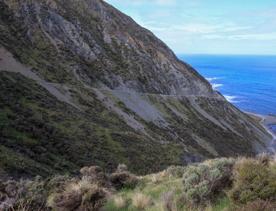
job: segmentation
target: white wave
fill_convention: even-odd
[[[211,82],[220,78],[215,77],[212,77],[208,78],[207,76],[206,81],[207,79],[210,83]]]
[[[211,84],[213,88],[213,89],[217,90],[218,88],[223,86],[223,84],[217,84],[213,83],[215,84]]]
[[[208,78],[204,78],[210,82],[217,81],[215,80],[223,79],[223,77],[206,77]]]
[[[225,95],[223,96],[227,99],[226,100],[232,103],[237,103],[240,101],[237,101],[237,98],[239,97],[235,96]]]

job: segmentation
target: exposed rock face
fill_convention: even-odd
[[[62,171],[73,171],[81,166],[94,164],[114,168],[119,163],[127,163],[134,171],[142,173],[158,170],[172,164],[182,164],[206,158],[244,154],[249,155],[264,150],[271,137],[259,124],[230,104],[218,93],[213,90],[209,83],[190,66],[178,60],[172,51],[149,31],[136,24],[132,19],[101,0],[0,0],[0,134],[0,164],[7,173],[33,175],[37,174],[46,175]]]

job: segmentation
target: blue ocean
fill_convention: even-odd
[[[265,115],[272,114],[276,115],[276,56],[242,56],[218,55],[220,56],[212,55],[178,55],[179,58],[191,65],[214,86],[212,87],[220,92],[231,102],[244,111],[252,112]]]

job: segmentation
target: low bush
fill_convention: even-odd
[[[19,189],[21,189],[18,183],[14,181],[10,180],[6,181],[0,181],[0,210],[4,210],[14,206],[14,205],[17,201],[20,193],[24,191]]]
[[[234,167],[234,183],[233,187],[229,193],[229,196],[234,203],[243,204],[259,199],[267,201],[267,200],[272,201],[276,201],[276,163],[271,160],[268,161],[267,158],[261,157],[258,159],[244,158],[239,160]]]
[[[113,187],[114,187],[118,190],[123,188],[127,188],[131,189],[135,188],[135,187],[138,183],[138,178],[134,175],[127,171],[127,167],[124,165],[120,164],[118,167],[116,172],[112,173],[109,177],[109,179]]]
[[[91,181],[84,178],[77,182],[73,182],[68,185],[63,192],[59,193],[54,193],[48,197],[48,206],[56,210],[62,211],[77,210],[95,211],[100,209],[103,205],[109,193],[105,188],[101,187],[97,184],[91,183]]]
[[[47,192],[46,187],[46,183],[41,177],[37,177],[33,180],[19,180],[21,181],[9,180],[4,182],[0,182],[0,210],[22,210],[26,211],[37,210],[48,210],[46,207]]]
[[[18,208],[23,205],[24,205],[30,209],[28,210],[48,210],[46,209],[46,205],[47,195],[48,193],[46,189],[46,181],[44,180],[40,177],[36,177],[33,181],[28,180],[20,182],[23,191],[20,192],[19,197],[15,205],[17,206],[14,206]]]
[[[14,180],[0,181],[0,210],[21,210],[28,211],[34,210],[43,211],[52,209],[61,211],[78,210],[87,210],[85,211],[94,210],[92,211],[99,210],[107,199],[115,189],[128,188],[134,188],[138,182],[138,178],[134,175],[127,171],[127,167],[121,164],[113,174],[106,174],[103,169],[97,166],[84,167],[80,171],[80,175],[75,177],[63,176],[56,176],[46,179],[42,179],[41,177],[37,177],[32,180],[22,180],[18,181]],[[123,206],[123,200],[116,199],[116,204]]]
[[[110,175],[110,180],[113,186],[118,190],[124,188],[134,189],[138,182],[138,178],[134,175],[128,172],[115,172]]]
[[[101,167],[97,166],[91,166],[89,167],[83,167],[80,171],[82,177],[86,177],[87,180],[93,181],[93,183],[95,183],[101,186],[109,186],[107,175],[106,175]]]
[[[200,164],[195,165],[191,165],[187,167],[183,176],[183,198],[186,202],[192,205],[206,204],[216,198],[216,196],[223,192],[225,188],[229,187],[232,182],[232,168],[234,164],[234,159],[229,159],[224,158],[220,159],[216,159],[204,162]]]

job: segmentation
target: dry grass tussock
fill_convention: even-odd
[[[236,163],[233,170],[234,179],[234,183],[232,188],[229,192],[229,196],[231,200],[235,203],[240,204],[246,204],[253,201],[257,200],[272,201],[276,202],[276,164],[275,159],[267,155],[264,154],[259,156],[259,157],[255,159],[251,158],[240,158]]]
[[[125,199],[121,196],[116,196],[114,197],[113,198],[114,203],[116,207],[116,208],[121,209],[125,207],[126,207],[127,203]]]
[[[92,211],[97,210],[103,206],[107,196],[111,194],[108,189],[102,187],[97,184],[93,183],[88,178],[84,178],[79,181],[68,184],[64,191],[60,193],[55,193],[51,195],[48,200],[48,206],[56,210],[64,211],[71,210],[83,210]]]
[[[115,173],[109,174],[105,173],[102,168],[95,166],[85,167],[80,170],[79,176],[72,177],[66,176],[56,176],[47,179],[43,179],[39,177],[32,180],[25,180],[15,181],[17,180],[0,181],[0,210],[18,210],[23,211],[41,210],[45,211],[49,210],[68,211],[74,210],[79,211],[96,211],[102,208],[105,203],[117,189],[124,188],[134,188],[140,179],[126,170],[128,168],[124,165],[120,165]],[[124,202],[117,199],[117,204],[123,206]]]
[[[137,193],[132,196],[132,204],[135,208],[140,209],[144,209],[148,207],[152,204],[152,201],[150,197],[145,195],[142,193]]]

